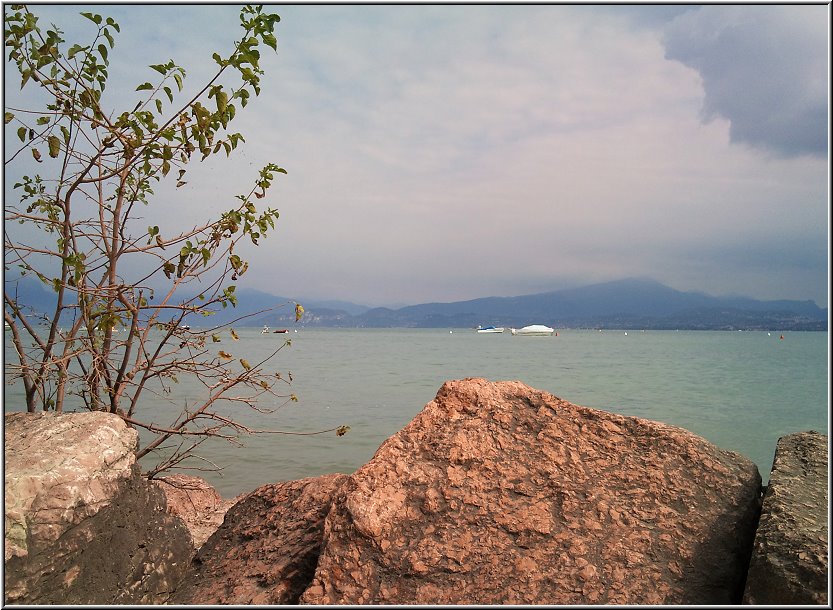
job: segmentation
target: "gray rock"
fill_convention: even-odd
[[[828,436],[812,431],[784,436],[779,439],[754,545],[743,602],[749,604],[783,605],[828,604],[828,456]]]
[[[128,604],[164,602],[184,572],[193,551],[191,537],[181,520],[166,513],[165,493],[142,478],[134,459],[138,433],[126,426],[120,417],[105,413],[14,413],[5,415],[5,602],[16,604]]]

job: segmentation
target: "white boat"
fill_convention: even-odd
[[[498,327],[490,326],[484,327],[478,326],[476,330],[479,333],[503,333],[505,329],[502,327]]]
[[[554,329],[544,325],[531,325],[518,329],[511,328],[511,335],[530,336],[550,336],[554,333]]]
[[[269,333],[269,327],[265,325],[264,326],[261,332],[262,334],[266,334]]]

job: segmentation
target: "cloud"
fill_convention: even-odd
[[[717,293],[742,288],[749,296],[826,299],[826,258],[817,245],[823,242],[829,203],[826,156],[801,143],[797,123],[811,125],[802,109],[827,98],[809,87],[813,70],[826,92],[826,66],[796,60],[827,41],[816,34],[817,7],[458,5],[343,6],[299,5],[278,7],[278,53],[263,52],[263,93],[238,112],[233,127],[247,139],[232,155],[190,165],[186,187],[160,182],[151,205],[137,211],[139,228],[153,223],[171,230],[213,217],[232,206],[268,161],[287,167],[262,203],[282,212],[276,232],[256,248],[241,245],[239,253],[253,263],[241,284],[296,298],[341,298],[369,304],[459,300],[490,295],[509,296],[631,276],[650,276],[680,289]],[[203,83],[213,66],[210,53],[238,36],[236,6],[119,5],[113,8],[123,32],[112,55],[110,98],[116,108],[133,107],[136,84],[153,77],[146,64],[174,59],[188,69],[187,87]],[[82,8],[46,5],[58,22]],[[19,160],[7,167],[7,195],[11,175],[21,171]],[[825,138],[826,119],[813,129]]]
[[[702,109],[704,121],[720,116],[729,120],[731,141],[770,151],[784,157],[807,155],[826,157],[828,128],[828,51],[829,5],[757,6],[709,6],[686,12],[674,18],[665,30],[666,57],[680,62],[698,71],[701,76],[705,97]]]

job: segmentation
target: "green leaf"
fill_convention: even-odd
[[[36,124],[40,125],[44,125],[49,123],[50,121],[50,117],[42,116],[44,117],[39,117],[36,122]]]
[[[75,44],[68,50],[67,55],[67,59],[72,59],[78,52],[86,51],[89,47],[82,46],[78,44]]]
[[[136,91],[148,90],[152,90],[154,87],[150,82],[146,82],[136,87]]]
[[[88,12],[81,12],[80,14],[88,19],[92,21],[97,25],[100,25],[102,21],[102,17],[99,15]]]
[[[224,113],[226,109],[228,101],[228,94],[221,90],[216,93],[215,97],[217,106],[219,112]]]
[[[56,135],[51,135],[48,137],[49,155],[53,158],[57,158],[60,152],[61,147],[60,144],[60,140]]]
[[[17,134],[21,142],[25,142],[27,132],[27,128],[25,127],[19,127],[17,131]]]
[[[112,36],[107,28],[106,27],[103,31],[103,35],[107,38],[109,45],[111,49],[114,47],[114,40]]]
[[[167,74],[167,68],[165,65],[161,64],[153,64],[155,65],[150,65],[149,67],[163,75]]]
[[[175,81],[176,81],[178,88],[179,91],[182,91],[183,86],[182,75],[177,72],[176,71],[173,75]]]
[[[5,124],[7,124],[13,120],[14,116],[14,114],[10,112],[4,112],[4,118]]]
[[[108,55],[107,47],[103,44],[100,44],[96,47],[105,63],[107,63],[107,59]]]

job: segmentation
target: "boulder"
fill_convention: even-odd
[[[324,526],[323,545],[314,578],[299,600],[308,604],[739,604],[760,508],[761,479],[755,464],[737,453],[725,451],[681,428],[578,406],[520,383],[468,379],[444,383],[437,395],[405,428],[383,443],[369,463],[347,478],[336,492]]]
[[[13,413],[5,415],[5,603],[13,604],[148,604],[164,602],[184,572],[193,551],[191,537],[180,519],[167,514],[164,492],[142,478],[134,457],[139,436],[116,415],[98,412],[80,413]]]
[[[172,603],[189,605],[196,604],[271,605],[294,604],[310,581],[315,570],[323,538],[324,520],[330,508],[333,495],[346,479],[346,475],[333,474],[324,476],[262,486],[244,497],[228,510],[223,523],[199,550],[181,584],[171,598]]]
[[[761,516],[755,539],[743,602],[748,604],[793,605],[828,604],[828,437],[813,430],[781,437],[778,441],[768,487],[764,498]]]
[[[226,500],[222,498],[215,488],[199,477],[181,474],[175,474],[155,479],[155,483],[162,489],[166,496],[168,513],[177,516],[183,520],[191,535],[195,549],[199,549],[210,536],[222,523],[226,512],[242,495],[232,499]]]

